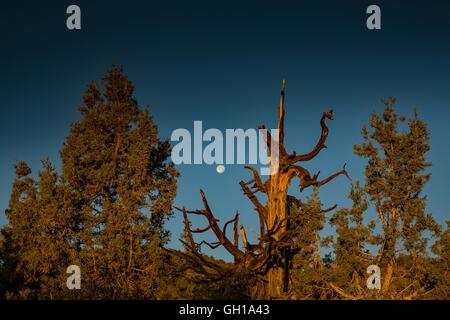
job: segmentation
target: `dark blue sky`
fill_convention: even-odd
[[[90,1],[13,1],[3,3],[0,15],[1,65],[0,98],[0,208],[2,212],[7,206],[13,175],[13,163],[25,159],[36,172],[40,167],[40,160],[48,157],[60,168],[59,151],[73,121],[79,119],[78,109],[88,81],[99,79],[114,63],[121,64],[136,88],[135,96],[143,107],[148,104],[160,127],[161,137],[168,137],[175,128],[193,128],[193,120],[203,120],[203,128],[255,128],[260,122],[274,128],[281,81],[286,78],[286,142],[289,150],[306,153],[316,143],[320,130],[318,122],[322,111],[333,108],[336,118],[330,125],[328,148],[306,167],[314,172],[320,169],[323,176],[333,172],[347,162],[350,173],[356,179],[362,178],[365,163],[352,153],[353,144],[361,142],[360,128],[369,121],[371,111],[382,111],[381,99],[391,95],[397,97],[399,111],[410,116],[412,107],[416,107],[432,133],[430,159],[433,163],[431,180],[427,188],[428,208],[440,223],[449,218],[448,191],[450,152],[449,148],[450,92],[450,6],[448,1],[322,1],[236,1]],[[216,215],[224,221],[238,208],[250,234],[256,217],[248,201],[239,189],[238,181],[250,177],[241,165],[227,166],[224,175],[217,174],[214,166],[180,166],[181,175],[176,205],[192,208],[201,207],[198,189],[203,188]],[[349,181],[340,178],[320,190],[325,205],[348,205]],[[366,7],[377,3],[382,9],[382,30],[370,31],[365,27]],[[78,4],[82,11],[82,31],[66,30],[66,6]],[[183,227],[178,215],[169,224],[175,241]],[[0,224],[7,222],[1,212]]]

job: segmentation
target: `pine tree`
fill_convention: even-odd
[[[426,197],[421,194],[431,175],[425,171],[431,165],[426,159],[426,155],[430,148],[429,141],[429,132],[424,122],[418,118],[417,111],[410,120],[403,116],[398,117],[393,108],[395,102],[395,98],[388,98],[385,102],[385,109],[381,117],[373,112],[369,129],[365,126],[362,131],[364,142],[360,145],[355,145],[354,149],[356,154],[369,160],[365,172],[366,179],[365,190],[378,215],[382,233],[378,244],[380,249],[377,254],[374,262],[378,264],[383,271],[382,291],[389,297],[398,298],[411,298],[423,291],[420,278],[423,271],[422,264],[428,255],[427,249],[428,241],[425,232],[430,231],[435,233],[439,232],[439,227],[430,215],[425,212]]]
[[[367,267],[373,263],[373,255],[370,253],[369,246],[376,243],[377,239],[373,234],[375,226],[375,220],[366,225],[364,218],[369,206],[369,202],[359,181],[352,185],[349,197],[353,205],[350,209],[344,208],[337,211],[330,220],[330,224],[335,227],[337,236],[333,244],[334,259],[331,264],[329,271],[329,285],[335,290],[331,298],[347,299],[360,298],[373,298],[373,293],[366,288]]]
[[[0,236],[0,299],[13,298],[24,286],[23,272],[17,268],[18,262],[17,246],[15,246],[12,237],[12,231],[11,227],[7,225],[2,228]]]
[[[432,279],[434,286],[431,290],[434,291],[426,298],[437,299],[441,299],[450,300],[450,221],[446,221],[447,226],[446,230],[442,232],[437,242],[433,246],[433,251],[437,256],[437,258],[432,260],[428,267],[432,275]]]
[[[12,298],[21,292],[23,296],[29,296],[29,291],[24,290],[26,286],[24,276],[24,271],[21,267],[20,254],[22,249],[34,239],[30,239],[28,230],[33,227],[33,209],[30,213],[36,198],[36,189],[35,182],[30,176],[31,170],[25,162],[21,162],[15,165],[15,179],[13,183],[9,204],[9,208],[5,212],[6,216],[9,221],[9,225],[2,227],[1,248],[1,274],[4,279],[2,282],[1,298]]]
[[[324,279],[328,270],[324,264],[321,254],[321,248],[329,245],[330,237],[321,238],[320,232],[323,230],[325,221],[327,220],[326,213],[335,208],[323,209],[319,194],[319,188],[314,188],[311,196],[307,198],[305,202],[301,202],[294,197],[290,197],[291,202],[289,213],[289,237],[292,242],[290,248],[292,269],[290,277],[291,285],[291,289],[288,297],[294,299],[324,299],[327,293],[322,289],[324,285]]]
[[[8,248],[9,264],[8,276],[10,281],[14,281],[20,285],[10,287],[6,292],[7,297],[16,298],[40,298],[51,299],[64,297],[66,292],[62,289],[66,278],[65,272],[68,265],[71,250],[66,238],[67,232],[71,224],[63,209],[63,197],[64,191],[59,181],[59,177],[50,162],[45,160],[37,181],[31,178],[31,170],[24,161],[16,165],[16,178],[14,183],[8,210],[6,212],[9,223],[4,229],[6,247]]]
[[[104,92],[102,94],[95,83],[90,84],[84,98],[84,105],[80,108],[82,119],[74,123],[62,149],[63,178],[70,192],[72,210],[78,212],[80,224],[78,239],[81,263],[86,275],[90,293],[94,298],[154,298],[163,253],[160,249],[161,245],[167,242],[170,233],[164,228],[164,222],[170,215],[172,211],[171,205],[176,193],[176,178],[178,174],[168,159],[170,152],[169,141],[159,141],[157,127],[147,108],[141,111],[133,95],[133,86],[120,67],[114,66],[108,74],[103,77]]]
[[[9,298],[37,298],[41,299],[82,298],[106,299],[117,298],[154,298],[162,296],[166,280],[164,273],[170,273],[170,258],[161,248],[168,240],[170,235],[163,225],[172,212],[171,205],[176,192],[176,180],[178,173],[168,159],[170,152],[169,141],[159,141],[157,127],[147,109],[141,110],[133,96],[133,86],[119,67],[114,67],[103,79],[104,91],[103,95],[94,82],[89,85],[81,111],[82,119],[74,123],[61,152],[62,162],[62,175],[58,174],[48,160],[44,162],[37,181],[31,177],[31,169],[23,161],[16,165],[16,178],[13,185],[9,207],[6,212],[9,224],[3,228],[0,240],[0,270],[5,281],[0,287],[0,295]],[[81,268],[81,290],[70,290],[66,287],[67,267],[74,264]]]

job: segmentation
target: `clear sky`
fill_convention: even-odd
[[[352,153],[353,144],[361,142],[360,128],[369,121],[371,111],[382,112],[381,99],[391,95],[397,97],[397,110],[410,116],[414,106],[431,131],[432,178],[426,189],[428,200],[427,210],[441,223],[450,218],[448,183],[450,176],[449,122],[450,118],[450,8],[449,1],[313,1],[222,1],[92,1],[12,1],[2,4],[0,14],[0,171],[0,224],[7,223],[3,211],[7,207],[13,176],[13,163],[25,159],[37,173],[41,160],[47,157],[60,169],[59,151],[73,121],[79,119],[78,107],[88,82],[99,79],[114,63],[121,64],[136,88],[135,95],[141,106],[148,105],[160,128],[160,135],[167,138],[175,128],[192,129],[194,120],[202,120],[204,128],[256,128],[260,122],[271,128],[276,126],[277,106],[282,79],[286,79],[286,144],[289,151],[307,152],[314,146],[320,133],[319,120],[322,112],[331,108],[335,109],[335,120],[331,122],[328,146],[307,168],[324,176],[340,169],[345,161],[354,180],[363,178],[364,162]],[[199,189],[203,188],[215,213],[223,223],[238,209],[251,237],[256,233],[256,215],[237,183],[250,175],[241,165],[227,166],[224,174],[219,175],[213,166],[180,166],[179,192],[174,204],[191,208],[201,208]],[[324,206],[347,205],[348,181],[341,177],[321,189]],[[66,9],[69,4],[79,4],[82,14],[82,31],[70,31],[65,27]],[[366,28],[366,7],[375,3],[381,7],[382,30],[370,31]],[[172,246],[178,246],[176,240],[182,229],[181,217],[177,215],[167,224],[173,234]],[[305,198],[297,190],[292,189],[293,194]]]

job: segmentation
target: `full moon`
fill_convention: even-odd
[[[220,174],[222,174],[225,170],[225,169],[224,165],[219,165],[216,167],[216,171]]]

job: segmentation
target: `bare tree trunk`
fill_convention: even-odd
[[[282,223],[282,225],[273,236],[274,240],[276,241],[280,239],[280,235],[286,231],[287,199],[287,190],[289,181],[285,179],[281,173],[277,173],[271,176],[270,184],[268,192],[268,228],[271,229],[276,228],[276,223]],[[268,290],[267,289],[268,298],[275,298],[281,295],[283,284],[283,266],[279,265],[278,264],[279,259],[275,259],[275,264],[269,269],[266,277]]]
[[[394,261],[390,260],[387,265],[386,269],[386,273],[383,281],[382,288],[383,291],[387,291],[392,281],[393,273],[393,262]]]
[[[279,297],[282,293],[283,283],[283,268],[281,267],[274,267],[270,269],[269,270],[267,274],[267,282],[268,280],[267,289],[267,299],[271,299]]]
[[[252,299],[275,299],[280,297],[283,291],[285,270],[289,269],[286,252],[287,241],[288,209],[288,191],[290,182],[294,178],[299,178],[300,191],[312,186],[319,188],[340,175],[345,175],[350,179],[345,167],[340,171],[322,180],[318,180],[320,171],[313,175],[298,163],[309,161],[319,154],[326,147],[325,143],[328,135],[328,128],[325,119],[333,120],[333,114],[332,110],[324,112],[320,120],[321,132],[319,140],[314,148],[306,154],[287,153],[284,144],[284,120],[285,116],[284,101],[284,81],[283,81],[279,107],[278,130],[278,137],[274,140],[263,124],[259,125],[259,129],[266,133],[266,146],[270,160],[271,174],[264,184],[257,170],[250,166],[245,166],[253,173],[253,180],[239,182],[242,190],[252,203],[259,217],[260,231],[259,244],[249,244],[244,226],[240,226],[239,230],[244,246],[243,251],[238,246],[238,232],[239,216],[237,212],[234,218],[228,221],[220,228],[203,191],[200,191],[204,208],[199,210],[188,210],[184,208],[175,208],[183,213],[186,236],[186,241],[179,239],[184,245],[187,252],[168,249],[166,250],[181,257],[189,262],[189,266],[195,271],[206,275],[213,279],[221,278],[223,274],[233,269],[238,265],[252,272],[258,281],[250,288],[249,292]],[[217,263],[201,254],[198,249],[202,245],[206,245],[213,249],[222,246],[234,257],[235,266],[225,266]],[[202,233],[210,230],[215,234],[217,241],[212,244],[204,240],[199,243],[194,242],[193,233]],[[189,215],[202,215],[207,219],[208,225],[203,228],[191,229]],[[259,192],[267,195],[267,201],[266,205],[260,202],[256,195]],[[227,225],[234,224],[232,240],[227,235]]]
[[[396,250],[397,236],[398,238],[397,231],[397,211],[394,207],[391,210],[391,218],[390,220],[391,228],[387,243],[388,247],[388,250],[386,250],[386,255],[388,259],[385,276],[383,281],[382,288],[383,291],[387,291],[389,288],[393,278]]]

